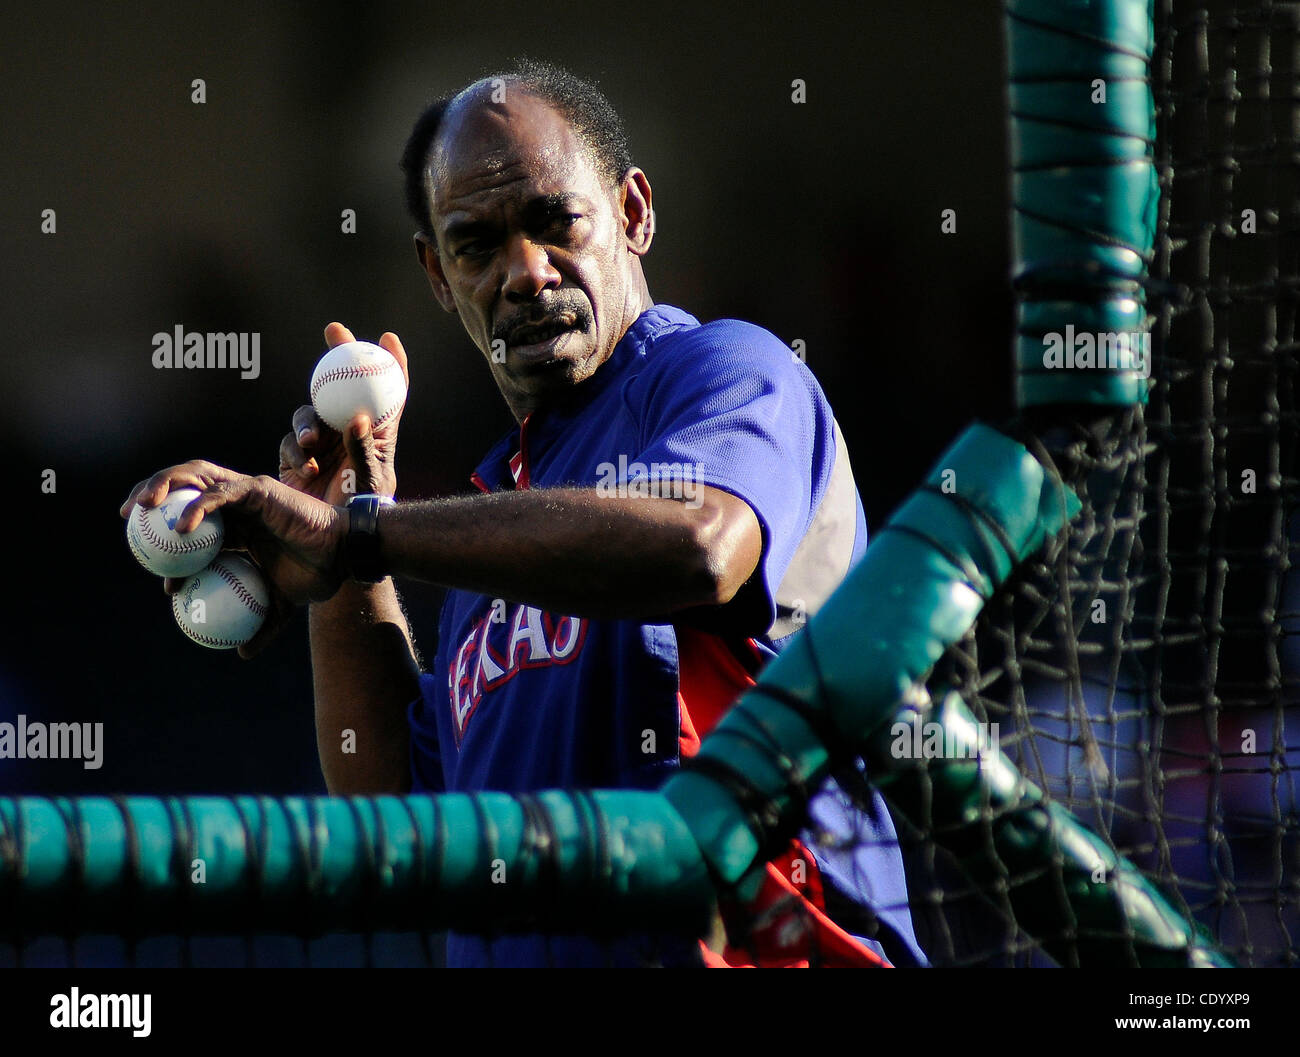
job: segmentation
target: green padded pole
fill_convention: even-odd
[[[1048,804],[996,745],[935,760],[896,751],[897,723],[939,722],[947,744],[978,746],[979,727],[960,699],[951,693],[932,717],[919,684],[942,654],[970,628],[983,604],[1017,564],[1061,530],[1079,508],[1079,500],[1018,443],[987,427],[974,426],[941,458],[922,488],[894,515],[847,580],[797,638],[766,668],[757,688],[738,702],[701,746],[697,765],[670,779],[663,790],[696,835],[713,872],[742,898],[754,894],[765,859],[803,828],[807,800],[838,763],[859,754],[893,806],[930,837],[956,854],[979,884],[1005,888],[1018,923],[1066,964],[1210,965],[1226,963],[1144,878],[1061,808]]]
[[[701,936],[711,919],[715,895],[694,841],[680,818],[657,792],[544,792],[528,798],[498,794],[332,798],[0,798],[0,936],[69,935],[98,931],[118,934],[291,932],[308,934],[353,929],[458,929],[500,932],[542,921],[548,927],[595,931],[653,927]]]
[[[708,861],[724,882],[735,884],[763,860],[766,843],[777,845],[797,831],[806,793],[827,777],[832,745],[840,758],[861,754],[873,733],[888,723],[900,701],[943,653],[971,627],[984,602],[1018,562],[1043,545],[1079,510],[1078,500],[1021,445],[987,426],[972,426],[939,460],[926,482],[892,517],[854,570],[803,631],[766,668],[758,684],[802,703],[797,709],[757,691],[740,700],[703,743],[698,758],[708,768],[736,776],[784,820],[767,843],[724,783],[700,768],[670,778],[664,790],[701,841]]]
[[[1154,35],[1150,0],[1008,0],[1006,21],[1008,58],[1013,217],[1013,275],[1020,300],[1016,338],[1017,396],[1021,408],[1047,404],[1131,405],[1145,402],[1151,358],[1143,287],[1154,242],[1159,191],[1154,161],[1154,104],[1148,78]]]
[[[1057,803],[1045,801],[1042,794],[996,746],[955,691],[950,691],[936,708],[927,699],[904,707],[895,715],[886,735],[877,738],[867,754],[866,765],[892,806],[955,855],[967,876],[986,892],[1002,891],[1019,926],[1061,964],[1095,967],[1112,965],[1151,968],[1228,966],[1232,963],[1184,919],[1129,861],[1121,857]],[[935,729],[942,731],[942,755],[915,751]]]

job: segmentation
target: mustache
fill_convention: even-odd
[[[590,309],[583,299],[558,295],[543,302],[536,302],[519,312],[496,323],[491,334],[492,340],[502,340],[508,345],[517,344],[517,336],[524,331],[549,326],[560,326],[584,331],[590,329],[594,321]]]

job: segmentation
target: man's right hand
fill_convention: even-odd
[[[393,496],[396,490],[395,455],[400,413],[378,430],[372,430],[370,418],[363,414],[356,416],[342,433],[324,423],[310,404],[298,408],[293,417],[293,430],[281,441],[279,457],[279,480],[286,485],[336,506],[345,504],[352,495],[370,493]],[[409,387],[408,358],[397,335],[389,332],[382,335],[378,344],[392,354],[399,364]],[[325,328],[325,338],[329,348],[355,340],[351,332],[335,321]]]

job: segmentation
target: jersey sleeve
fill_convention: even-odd
[[[811,372],[774,335],[750,324],[726,320],[691,329],[654,356],[641,378],[641,448],[636,459],[654,477],[681,475],[681,497],[690,502],[691,482],[721,489],[745,501],[756,515],[763,537],[762,555],[754,575],[732,602],[711,614],[697,613],[697,623],[750,636],[762,636],[772,624],[776,613],[776,591],[827,486],[835,456],[832,413]]]

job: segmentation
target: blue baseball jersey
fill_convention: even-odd
[[[641,314],[598,370],[562,400],[538,410],[493,446],[473,476],[481,491],[580,486],[608,496],[657,496],[698,504],[704,485],[731,493],[749,504],[762,528],[762,555],[755,573],[729,604],[647,620],[599,620],[557,613],[523,602],[450,589],[443,604],[436,657],[409,711],[414,791],[532,791],[549,788],[657,788],[675,770],[739,692],[836,587],[866,545],[865,520],[839,427],[812,374],[775,335],[748,323],[724,319],[704,325],[680,309],[660,304]],[[814,805],[821,824],[857,836],[854,851],[816,858],[827,878],[874,911],[877,934],[860,942],[898,963],[923,963],[908,916],[906,886],[893,825],[879,796],[861,812],[830,787]],[[612,942],[577,936],[510,935],[489,939],[452,933],[447,943],[449,965],[690,963],[694,948],[662,937],[624,937]]]

